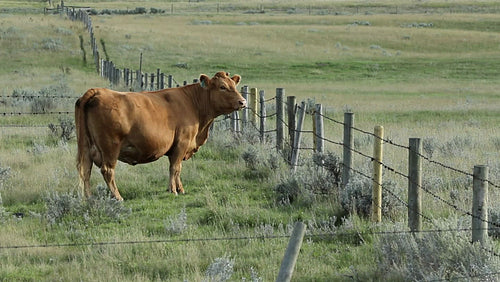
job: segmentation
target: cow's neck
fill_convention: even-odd
[[[199,125],[198,132],[196,136],[196,140],[197,146],[196,150],[205,143],[208,138],[209,129],[214,120],[221,113],[217,113],[210,101],[210,97],[208,91],[203,88],[198,84],[193,84],[182,87],[183,92],[189,97],[193,104],[193,108],[198,112],[198,117]]]
[[[198,84],[193,84],[182,87],[183,92],[189,97],[193,104],[193,107],[198,113],[200,125],[205,124],[211,123],[221,113],[217,113],[211,104],[209,94],[207,90],[203,88]]]

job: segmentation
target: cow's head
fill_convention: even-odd
[[[246,101],[238,91],[236,87],[239,83],[241,79],[240,75],[229,76],[229,73],[223,72],[217,72],[211,80],[207,75],[202,74],[200,77],[200,85],[209,92],[209,99],[212,107],[221,114],[228,114],[234,111],[244,108],[246,105]]]

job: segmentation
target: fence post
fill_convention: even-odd
[[[157,68],[156,79],[156,90],[159,90],[160,88],[160,75],[161,73],[160,68]]]
[[[173,86],[173,77],[172,75],[168,75],[168,88],[172,88]]]
[[[125,86],[128,86],[129,84],[129,70],[130,69],[126,68],[124,70],[124,78]]]
[[[265,143],[265,133],[266,113],[265,96],[265,92],[264,90],[260,90],[259,92],[260,100],[260,139],[261,143]]]
[[[290,96],[288,97],[287,98],[287,106],[288,126],[288,132],[290,145],[293,146],[294,143],[296,123],[296,97],[294,96]],[[291,159],[291,151],[290,154],[289,158]]]
[[[293,145],[292,143],[292,151],[291,164],[293,172],[295,172],[298,164],[298,160],[299,156],[301,139],[302,133],[302,129],[305,117],[305,116],[307,105],[305,101],[302,101],[301,104],[300,108],[298,108],[298,117],[297,128],[295,132],[294,143]]]
[[[382,191],[382,171],[383,149],[383,141],[384,131],[382,126],[375,126],[374,132],[375,138],[374,142],[373,169],[373,185],[372,208],[372,222],[381,222]]]
[[[258,105],[257,100],[257,95],[258,91],[257,88],[251,88],[250,91],[249,96],[251,104],[250,105],[251,110],[250,121],[252,124],[252,125],[256,127],[257,125],[258,108],[257,105]]]
[[[143,90],[142,89],[142,72],[139,70],[137,70],[136,73],[136,82],[137,86],[136,90],[139,89]]]
[[[475,165],[473,173],[473,197],[472,220],[472,242],[479,242],[482,246],[486,243],[488,236],[488,170],[489,172],[488,166],[480,165]]]
[[[276,281],[279,282],[285,282],[290,281],[293,274],[293,272],[302,243],[306,228],[305,224],[301,222],[297,222],[295,225],[283,259]]]
[[[344,120],[343,151],[343,164],[342,183],[342,187],[346,187],[349,181],[351,173],[351,169],[353,165],[352,154],[351,150],[353,149],[354,143],[352,129],[354,121],[354,113],[350,112],[346,112],[344,115]]]
[[[242,122],[241,127],[242,125],[242,131],[244,131],[247,129],[248,115],[248,111],[249,111],[248,107],[246,107],[243,109],[242,118]],[[248,101],[248,86],[243,86],[241,89],[242,95],[245,100]]]
[[[422,154],[421,138],[409,138],[409,161],[408,170],[409,168],[408,176],[408,221],[409,227],[412,232],[417,232],[421,231],[422,222],[421,211],[421,192],[422,178],[421,174],[422,170],[422,163],[420,157]]]
[[[276,128],[277,132],[276,139],[276,146],[278,151],[282,151],[284,148],[284,105],[283,105],[285,94],[285,89],[283,88],[277,88],[276,91]]]
[[[231,127],[233,132],[236,133],[240,132],[239,119],[239,113],[240,112],[236,111],[231,114]]]
[[[165,75],[166,74],[162,73],[160,75],[160,80],[159,89],[164,89],[165,87]]]
[[[324,151],[324,137],[323,116],[323,109],[322,104],[316,104],[315,107],[316,107],[315,111],[314,120],[315,127],[314,138],[315,151],[318,153],[323,153]]]

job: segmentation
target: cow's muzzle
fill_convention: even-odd
[[[244,99],[238,101],[239,105],[239,109],[242,109],[246,107],[247,103],[248,102]]]

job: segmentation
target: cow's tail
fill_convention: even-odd
[[[92,165],[92,161],[90,153],[91,140],[89,135],[85,108],[88,101],[94,97],[97,93],[97,89],[89,89],[85,94],[76,101],[75,106],[75,121],[77,140],[77,168],[79,175],[79,190],[81,194],[90,195],[90,186],[89,181]]]

